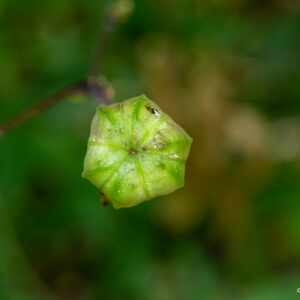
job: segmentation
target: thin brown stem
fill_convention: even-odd
[[[117,0],[107,11],[105,15],[101,31],[99,35],[98,44],[92,61],[88,78],[65,87],[51,96],[39,102],[23,112],[4,123],[0,125],[0,136],[3,135],[21,125],[30,119],[42,113],[58,103],[76,94],[82,94],[90,96],[100,103],[107,104],[112,103],[112,91],[106,83],[98,78],[98,76],[101,72],[101,63],[108,41],[109,34],[114,31],[115,27],[123,17],[130,12],[131,6],[131,0]]]
[[[109,36],[114,30],[117,21],[113,14],[109,11],[109,13],[105,14],[102,28],[100,31],[95,50],[92,56],[92,60],[90,68],[90,76],[94,76],[95,77],[102,72],[101,67],[101,62],[105,51],[107,46]]]
[[[96,76],[101,73],[101,65],[102,59],[107,47],[111,33],[113,33],[119,23],[123,21],[130,15],[134,8],[134,4],[132,0],[117,0],[109,6],[104,15],[103,23],[97,40],[97,45],[96,45],[94,54],[92,57],[92,61],[90,69],[90,76]]]
[[[65,100],[70,97],[81,94],[84,95],[89,95],[98,99],[102,99],[103,103],[108,104],[111,102],[109,91],[101,82],[93,78],[89,78],[88,80],[83,80],[66,87],[54,94],[43,100],[38,102],[28,109],[4,123],[0,125],[0,135],[5,134],[26,122],[26,121],[35,117],[46,111],[60,102]]]

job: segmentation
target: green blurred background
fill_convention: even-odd
[[[134,12],[111,36],[102,61],[102,72],[114,86],[116,102],[143,93],[152,98],[192,136],[194,141],[187,168],[186,187],[170,195],[133,208],[116,211],[109,207],[102,207],[96,190],[80,177],[90,123],[96,103],[87,99],[64,101],[42,115],[0,138],[0,300],[7,300],[74,300],[136,300],[199,300],[281,300],[300,299],[297,290],[300,286],[300,1],[294,0],[136,0]],[[6,120],[71,82],[86,77],[96,45],[105,7],[113,2],[96,0],[0,0],[0,120]]]

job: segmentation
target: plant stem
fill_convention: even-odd
[[[65,87],[61,90],[45,99],[35,104],[31,107],[23,112],[10,119],[6,122],[0,125],[0,136],[3,135],[21,125],[28,120],[33,118],[41,114],[57,104],[58,103],[65,100],[69,97],[80,94],[85,95],[89,95],[97,99],[97,101],[107,104],[111,103],[111,99],[108,88],[95,78],[91,77],[87,80],[83,80],[73,84]]]
[[[98,79],[98,76],[101,72],[101,63],[108,40],[109,34],[113,32],[116,26],[130,11],[131,5],[130,7],[131,1],[127,0],[117,0],[107,11],[104,17],[103,24],[99,35],[98,42],[91,65],[89,75],[87,79],[76,82],[66,87],[47,98],[39,102],[23,112],[4,123],[0,125],[0,136],[5,134],[26,122],[28,120],[39,115],[53,106],[71,96],[77,94],[89,95],[95,99],[100,103],[108,104],[112,103],[112,95],[110,87],[102,81]]]

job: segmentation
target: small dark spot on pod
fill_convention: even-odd
[[[138,152],[136,149],[132,148],[131,147],[128,151],[129,154],[132,155],[136,155]]]
[[[165,164],[163,163],[159,163],[158,165],[161,169],[165,169]]]
[[[146,107],[146,108],[150,113],[155,115],[158,116],[160,115],[160,113],[158,109],[148,105],[144,107]]]
[[[101,201],[102,206],[106,206],[109,205],[110,201],[109,200],[105,195],[105,193],[104,195],[101,191],[100,193]]]

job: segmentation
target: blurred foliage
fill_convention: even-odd
[[[93,101],[63,102],[43,115],[1,138],[0,145],[0,299],[34,300],[47,299],[149,299],[153,300],[182,299],[224,300],[229,299],[258,300],[298,299],[297,290],[300,286],[300,24],[300,2],[289,0],[205,0],[136,0],[134,14],[111,36],[102,65],[104,75],[113,83],[118,101],[145,92],[188,131],[194,140],[186,178],[185,188],[163,199],[152,201],[138,207],[119,211],[101,207],[96,190],[80,177],[90,123],[95,107]],[[82,0],[23,1],[0,0],[0,119],[5,120],[69,83],[86,76],[96,46],[105,7],[114,1]]]

